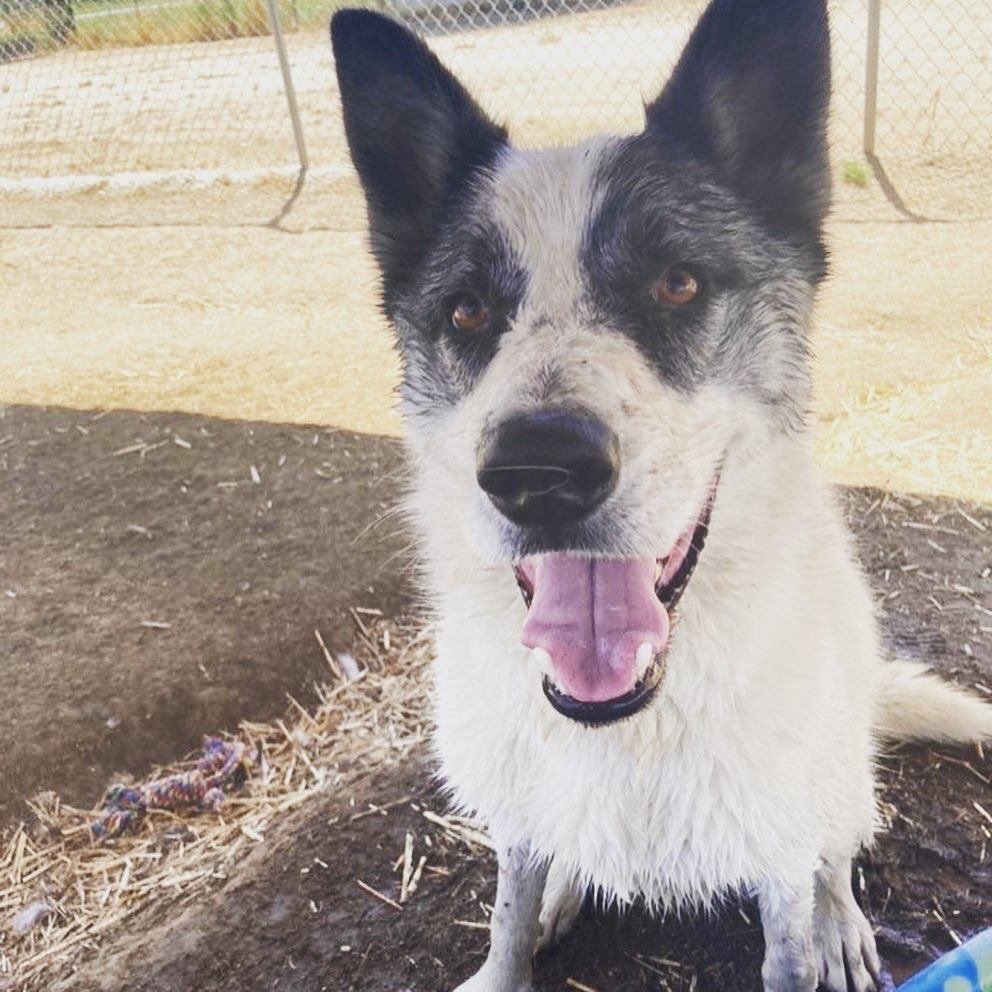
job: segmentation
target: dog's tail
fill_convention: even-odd
[[[876,729],[882,737],[894,740],[931,740],[965,744],[992,739],[992,704],[938,676],[921,663],[906,659],[894,659],[882,665],[876,701]]]

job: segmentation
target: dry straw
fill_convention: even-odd
[[[231,794],[217,813],[150,812],[137,831],[108,843],[95,843],[88,830],[95,813],[70,807],[46,793],[32,803],[37,823],[20,825],[0,843],[0,992],[40,990],[71,974],[76,964],[142,910],[175,908],[226,882],[249,848],[266,843],[282,826],[289,811],[367,775],[369,769],[404,760],[426,737],[424,670],[430,654],[430,632],[355,614],[360,630],[357,658],[333,656],[323,645],[332,681],[314,687],[319,703],[311,712],[292,699],[286,715],[272,723],[242,722],[236,735],[256,761],[255,773],[243,788]],[[407,867],[404,897],[415,890],[422,864]],[[444,824],[453,834],[467,828],[453,820]],[[155,775],[173,773],[180,768],[156,770]]]

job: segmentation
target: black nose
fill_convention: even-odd
[[[540,409],[513,417],[501,423],[479,452],[477,480],[495,506],[510,520],[524,526],[554,526],[576,521],[588,515],[608,497],[615,487],[619,470],[619,443],[615,434],[598,419],[566,409]]]

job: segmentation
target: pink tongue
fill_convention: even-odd
[[[636,652],[645,641],[658,653],[665,646],[669,633],[669,617],[655,594],[656,561],[652,558],[612,559],[588,559],[555,553],[528,559],[523,569],[535,591],[521,641],[528,648],[542,647],[550,655],[559,687],[576,700],[601,703],[632,691],[637,681]]]

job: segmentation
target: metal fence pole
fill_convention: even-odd
[[[863,147],[866,157],[872,158],[875,153],[875,146],[880,38],[880,22],[881,0],[868,0],[868,19],[865,88]]]
[[[270,24],[280,64],[288,106],[298,153],[301,170],[306,171],[309,167],[309,160],[293,82],[277,4],[279,0],[267,0],[267,4]]]

